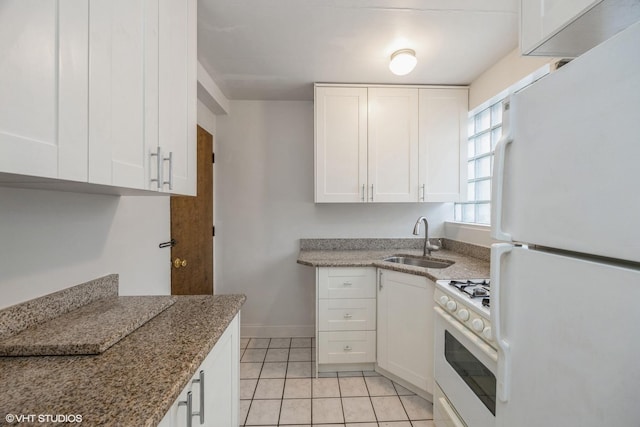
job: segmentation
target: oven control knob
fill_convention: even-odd
[[[446,305],[449,300],[450,299],[446,296],[444,295],[439,298],[440,303],[444,306],[446,306]]]
[[[458,316],[461,320],[466,321],[469,319],[470,315],[467,309],[462,309],[457,312]]]
[[[492,332],[491,327],[486,327],[482,332],[483,336],[488,340],[492,340]]]
[[[472,326],[474,330],[478,332],[482,332],[484,329],[484,323],[482,320],[482,319],[477,318],[472,321]]]
[[[446,308],[451,311],[455,311],[457,307],[457,306],[456,302],[451,300],[446,303]]]

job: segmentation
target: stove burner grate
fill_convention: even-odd
[[[489,280],[483,279],[485,280],[468,280],[464,281],[456,280],[451,280],[448,285],[455,287],[467,295],[471,298],[484,298],[488,299],[490,288],[490,284]]]

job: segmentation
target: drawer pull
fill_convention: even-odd
[[[345,315],[344,313],[344,318],[347,319],[351,319],[353,316],[351,314],[347,313]]]
[[[352,347],[348,345],[347,344],[344,348],[344,351],[347,352],[351,351],[352,349]]]
[[[343,286],[352,286],[352,283],[350,282],[345,282],[344,281]]]

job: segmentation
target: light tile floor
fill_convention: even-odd
[[[406,389],[375,372],[366,371],[323,373],[316,380],[314,373],[315,341],[311,338],[246,338],[241,340],[241,377],[240,426],[257,426],[274,427],[278,426],[299,427],[321,426],[332,427],[434,427],[433,421],[432,404]]]

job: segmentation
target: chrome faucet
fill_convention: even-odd
[[[425,227],[425,239],[424,243],[423,256],[431,255],[431,251],[436,251],[440,249],[440,247],[435,245],[430,245],[428,237],[428,222],[426,217],[421,216],[417,221],[414,227],[413,232],[414,235],[420,235],[420,223],[424,221]]]

